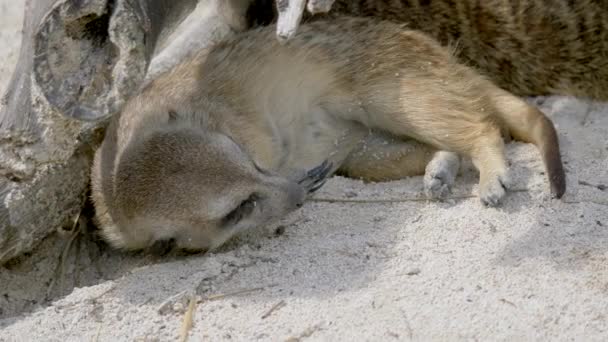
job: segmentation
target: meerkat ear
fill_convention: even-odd
[[[168,122],[171,123],[175,122],[178,118],[178,115],[176,111],[174,110],[169,110],[168,113],[168,118],[169,116]]]

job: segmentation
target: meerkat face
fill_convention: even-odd
[[[326,163],[310,171],[300,179],[290,180],[259,167],[241,147],[226,135],[186,128],[170,130],[153,133],[137,144],[132,144],[122,157],[115,175],[115,220],[121,235],[115,241],[129,249],[138,249],[160,244],[192,251],[203,251],[218,247],[237,232],[267,224],[302,206],[307,194],[319,188],[324,182],[331,166]]]

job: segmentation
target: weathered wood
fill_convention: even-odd
[[[159,0],[155,1],[137,0],[27,0],[19,61],[2,101],[0,112],[0,264],[30,250],[53,230],[70,223],[80,210],[88,183],[92,149],[100,139],[102,130],[107,120],[142,83],[156,47],[169,37],[179,23],[197,6],[197,0]]]
[[[51,232],[73,221],[82,205],[88,183],[92,152],[101,139],[105,123],[141,85],[192,51],[220,39],[231,31],[244,29],[246,25],[245,15],[252,0],[77,0],[26,0],[20,57],[0,107],[0,264],[32,249]],[[295,33],[306,4],[304,0],[289,0],[287,10],[279,11],[278,39],[289,39]],[[308,4],[308,11],[315,12],[327,10],[334,0],[311,0]]]

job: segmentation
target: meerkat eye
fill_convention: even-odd
[[[224,226],[228,225],[232,225],[236,224],[244,218],[250,215],[253,211],[257,205],[257,201],[261,198],[256,194],[254,193],[244,200],[234,209],[223,218],[222,222]]]
[[[261,173],[265,175],[270,175],[270,172],[267,172],[269,171],[262,169],[254,160],[253,164],[256,170]]]
[[[178,113],[174,110],[169,110],[168,113],[168,122],[171,123],[177,121],[178,117]]]

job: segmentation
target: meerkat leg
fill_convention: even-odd
[[[352,178],[358,178],[368,181],[384,181],[397,180],[406,177],[424,175],[424,186],[425,194],[431,198],[443,198],[448,194],[460,167],[460,158],[454,153],[443,151],[438,151],[430,146],[413,140],[404,140],[395,138],[385,134],[374,133],[366,137],[348,157],[338,171]]]
[[[460,168],[460,158],[456,153],[444,151],[436,151],[432,159],[427,165],[425,169],[424,180],[424,189],[427,196],[431,198],[443,198],[449,194],[453,185]]]
[[[504,153],[504,141],[499,129],[494,130],[490,130],[477,140],[470,153],[473,163],[480,173],[479,184],[479,197],[484,204],[490,206],[497,206],[506,193],[506,191],[511,185],[511,181],[508,173],[508,169]]]
[[[401,115],[380,110],[367,112],[360,120],[368,125],[388,132],[397,136],[407,136],[411,133],[415,133],[416,140],[425,142],[439,150],[449,150],[461,156],[470,157],[480,173],[479,190],[479,197],[484,204],[490,206],[496,206],[505,195],[506,189],[510,185],[504,152],[504,143],[500,126],[492,120],[478,120],[486,116],[482,113],[476,113],[473,107],[467,111],[460,112],[452,111],[435,114],[439,117],[448,117],[463,118],[459,120],[453,120],[446,124],[442,121],[425,121],[420,124],[411,118],[412,113],[405,111]],[[433,172],[434,169],[442,164],[452,165],[456,163],[457,158],[450,154],[437,154],[438,161],[431,162],[431,158],[425,159],[421,156],[416,160],[423,160],[412,167],[412,171],[419,169],[421,164],[426,166],[429,162],[429,175],[427,176],[428,192],[435,196],[443,194],[443,183],[453,182],[452,173]],[[438,185],[433,185],[435,177],[439,180]],[[422,117],[426,114],[413,114]]]
[[[435,150],[429,146],[412,140],[405,141],[377,135],[374,134],[367,137],[353,150],[342,164],[338,171],[350,177],[375,182],[397,180],[406,177],[423,175],[427,164],[432,160]]]
[[[410,137],[420,142],[418,146],[434,146],[434,150],[429,147],[422,148],[418,147],[400,157],[396,153],[392,163],[379,163],[379,159],[374,159],[374,154],[367,154],[365,159],[359,160],[360,164],[346,161],[343,168],[350,174],[359,174],[365,179],[390,179],[401,178],[408,175],[419,175],[428,170],[425,182],[425,192],[434,197],[444,196],[453,182],[459,166],[459,156],[471,158],[473,163],[480,173],[479,188],[479,198],[486,206],[497,206],[505,195],[510,183],[504,149],[503,131],[498,120],[494,120],[490,111],[494,111],[493,105],[489,104],[483,111],[468,104],[466,100],[461,102],[459,109],[451,109],[450,103],[436,104],[432,117],[445,119],[435,120],[427,120],[430,114],[424,110],[419,112],[407,104],[402,108],[387,110],[387,106],[370,105],[364,108],[358,108],[349,104],[362,102],[339,93],[334,95],[333,102],[350,110],[345,111],[334,110],[330,107],[328,112],[334,112],[347,120],[356,121],[375,131],[381,131],[396,137]],[[436,155],[423,153],[429,151],[449,151],[452,153],[440,153]],[[390,169],[402,169],[399,173]]]

